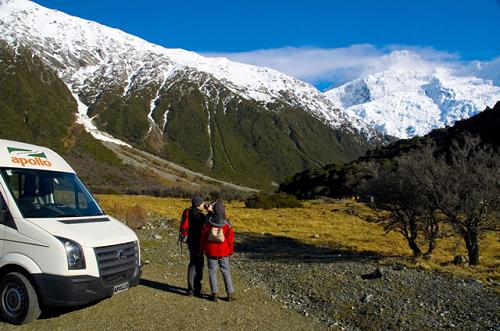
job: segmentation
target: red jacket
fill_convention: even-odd
[[[233,248],[234,244],[234,233],[232,227],[228,224],[224,224],[222,227],[225,239],[224,242],[215,242],[207,241],[211,230],[214,226],[209,223],[205,223],[202,228],[201,237],[201,250],[206,256],[213,257],[224,257],[232,255],[234,250]]]

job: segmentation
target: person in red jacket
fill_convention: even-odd
[[[231,225],[227,219],[225,213],[223,202],[217,201],[215,203],[208,206],[209,214],[205,223],[202,228],[201,237],[201,249],[207,257],[207,261],[209,272],[209,281],[211,289],[211,301],[217,301],[218,290],[217,279],[217,265],[220,268],[223,278],[227,295],[227,301],[235,301],[234,289],[230,271],[230,263],[229,256],[233,255],[234,237],[234,233]]]

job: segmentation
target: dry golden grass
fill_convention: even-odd
[[[357,252],[371,252],[390,258],[403,258],[408,265],[421,267],[464,276],[470,276],[485,280],[489,278],[500,280],[500,235],[492,232],[480,241],[480,253],[481,265],[476,267],[442,265],[449,262],[457,255],[467,255],[462,240],[457,236],[440,239],[431,260],[410,260],[411,252],[402,236],[397,233],[386,233],[379,224],[368,223],[359,217],[348,213],[349,209],[360,215],[366,215],[371,212],[366,206],[346,200],[342,201],[325,203],[306,202],[304,209],[274,209],[268,210],[248,209],[240,202],[226,204],[227,214],[231,220],[236,232],[244,232],[282,236],[296,239],[308,244],[326,246],[338,249],[346,249]],[[148,213],[175,219],[179,219],[182,210],[190,205],[190,201],[185,199],[169,198],[158,198],[146,196],[123,196],[99,195],[98,198],[103,208],[109,211],[131,209],[134,205],[138,205]]]

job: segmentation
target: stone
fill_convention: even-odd
[[[461,265],[465,264],[466,259],[465,257],[461,255],[458,255],[454,257],[452,261],[452,264],[457,265]]]
[[[361,278],[364,279],[375,279],[380,278],[382,277],[382,273],[380,268],[376,268],[373,272],[366,274],[361,275]]]
[[[361,302],[366,304],[370,302],[370,301],[373,297],[373,295],[369,294],[364,294],[361,299]]]

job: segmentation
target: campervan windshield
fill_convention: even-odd
[[[20,210],[25,218],[51,218],[72,217],[95,216],[104,215],[99,206],[85,186],[74,173],[69,173],[52,171],[17,168],[2,168],[1,173],[18,205]]]

